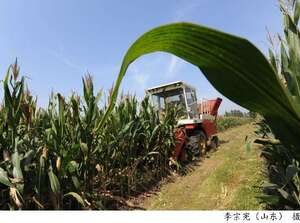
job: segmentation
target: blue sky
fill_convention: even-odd
[[[280,32],[281,20],[277,0],[153,0],[149,1],[133,0],[42,0],[0,0],[0,73],[3,77],[8,66],[17,57],[21,66],[21,73],[28,76],[28,85],[32,93],[38,96],[39,105],[46,106],[51,91],[60,92],[67,96],[73,91],[82,92],[81,77],[88,71],[94,76],[95,88],[107,90],[115,80],[124,54],[132,42],[142,34],[155,26],[178,21],[187,21],[209,26],[247,38],[265,53],[268,47],[266,27],[273,33]],[[134,93],[140,98],[145,94],[143,89],[172,81],[182,80],[193,85],[197,88],[198,98],[213,98],[221,96],[209,83],[196,67],[187,63],[176,57],[162,53],[156,53],[139,58],[129,69],[122,84],[122,90]],[[221,112],[239,107],[226,99],[221,107]]]

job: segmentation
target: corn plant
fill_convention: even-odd
[[[145,98],[141,103],[140,109],[138,110],[138,103],[135,97],[127,96],[122,97],[119,103],[108,118],[109,125],[106,125],[99,134],[101,144],[99,143],[97,150],[95,154],[97,158],[98,175],[102,182],[106,182],[102,186],[103,191],[108,190],[118,195],[125,196],[137,193],[142,190],[147,184],[166,175],[170,167],[169,163],[172,151],[175,141],[173,132],[176,125],[176,109],[169,109],[165,117],[161,121],[155,109],[149,102],[149,98]]]
[[[29,190],[29,186],[32,181],[30,166],[31,161],[36,154],[34,150],[26,148],[27,141],[28,137],[23,137],[24,130],[26,131],[30,116],[30,111],[26,110],[24,101],[28,99],[28,94],[25,94],[24,88],[25,88],[24,82],[26,78],[22,77],[19,81],[19,68],[16,60],[14,64],[9,67],[3,82],[4,94],[4,103],[1,109],[1,132],[2,136],[1,145],[1,150],[3,154],[3,160],[0,165],[0,182],[6,186],[2,195],[8,208],[15,209],[19,209],[26,205],[24,197],[26,192]],[[7,202],[8,198],[11,202]],[[26,111],[22,112],[24,108]]]

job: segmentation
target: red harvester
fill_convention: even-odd
[[[147,89],[146,91],[151,97],[152,102],[159,112],[163,112],[166,105],[173,105],[180,106],[183,111],[182,117],[178,121],[178,127],[176,131],[176,147],[174,151],[174,159],[178,159],[183,161],[187,159],[188,154],[203,157],[205,156],[206,152],[209,148],[216,148],[219,143],[217,135],[216,121],[218,113],[218,109],[223,99],[219,98],[212,100],[204,100],[197,104],[197,97],[195,88],[181,81],[178,81]]]

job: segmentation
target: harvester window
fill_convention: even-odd
[[[171,106],[176,106],[182,108],[186,111],[185,99],[184,95],[183,90],[182,88],[178,88],[176,89],[168,90],[157,93],[152,95],[152,101],[155,107],[161,112],[165,110],[166,105]]]
[[[164,98],[160,97],[159,96],[160,103],[159,101],[159,106],[160,110],[166,109],[165,108],[165,103]]]
[[[160,95],[152,95],[152,102],[155,108],[159,110],[163,110],[165,107],[164,102],[165,104],[164,99],[165,98],[158,96]]]
[[[185,90],[186,93],[187,103],[189,118],[193,118],[197,117],[197,103],[196,94],[195,90],[192,89],[187,87]]]
[[[189,104],[195,103],[196,102],[196,98],[195,91],[190,89],[191,88],[186,88],[186,92],[187,102]]]
[[[172,106],[180,106],[185,104],[185,102],[183,94],[183,90],[181,89],[176,89],[171,91],[165,92],[164,96],[165,98],[165,103]]]

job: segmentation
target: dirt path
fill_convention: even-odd
[[[249,138],[253,137],[253,127],[250,123],[242,126],[231,129],[219,134],[221,145],[217,151],[210,154],[210,157],[206,159],[187,175],[175,178],[174,182],[167,183],[161,187],[159,191],[144,199],[141,205],[144,209],[159,210],[169,209],[174,210],[208,210],[215,209],[219,210],[226,209],[263,209],[256,196],[260,195],[260,190],[257,186],[261,185],[263,180],[263,173],[262,175],[263,163],[259,156],[259,148],[254,145],[250,151],[246,149],[245,136]]]

